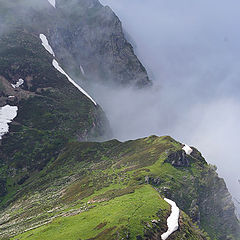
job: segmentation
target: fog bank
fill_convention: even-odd
[[[204,0],[200,2],[187,0],[180,1],[174,0],[170,1],[156,0],[101,0],[102,4],[110,6],[122,21],[126,36],[130,36],[129,41],[133,44],[136,53],[146,68],[154,84],[152,89],[138,91],[131,89],[116,89],[98,86],[94,97],[103,107],[111,123],[116,138],[123,140],[147,136],[152,134],[161,135],[170,135],[180,141],[196,147],[201,151],[208,162],[217,165],[220,175],[226,179],[228,187],[234,197],[240,199],[239,186],[238,182],[240,165],[237,149],[240,133],[239,121],[240,117],[240,34],[238,30],[240,2],[235,0],[221,1],[214,0],[210,1]]]

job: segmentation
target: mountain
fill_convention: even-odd
[[[133,48],[127,41],[124,36],[122,25],[119,19],[109,7],[103,7],[98,0],[71,0],[69,1],[59,0],[56,5],[59,12],[57,17],[63,21],[56,21],[50,34],[50,40],[53,44],[53,47],[66,66],[69,65],[66,61],[71,58],[77,66],[78,71],[80,65],[83,70],[84,74],[89,80],[102,81],[108,84],[134,85],[138,87],[143,87],[151,84],[145,69],[134,53]],[[70,56],[66,59],[66,53]]]
[[[125,39],[120,21],[110,8],[104,7],[96,0],[78,0],[50,2],[42,1],[15,0],[10,2],[0,0],[0,128],[0,134],[0,239],[69,239],[167,239],[184,239],[215,240],[240,239],[240,231],[239,224],[234,212],[235,209],[223,179],[218,177],[215,167],[208,164],[197,149],[182,144],[168,136],[162,137],[152,136],[132,141],[122,142],[115,140],[105,141],[112,138],[111,128],[104,112],[95,100],[80,85],[94,82],[141,88],[151,86],[145,69],[134,54],[132,46]],[[15,108],[14,116],[4,119],[3,108]],[[172,217],[175,226],[168,224]]]
[[[20,27],[32,33],[37,34],[43,33],[47,36],[58,59],[68,72],[70,72],[78,77],[90,81],[100,81],[109,84],[114,84],[133,85],[139,87],[147,86],[151,84],[145,69],[134,53],[133,48],[127,41],[124,36],[121,22],[109,7],[103,7],[98,0],[87,0],[56,1],[56,9],[46,0],[39,2],[35,0],[27,1],[14,0],[10,4],[1,0],[2,15],[4,19],[2,22],[5,28],[14,27]]]

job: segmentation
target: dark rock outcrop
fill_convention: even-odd
[[[165,161],[166,163],[170,163],[171,164],[175,167],[188,167],[190,166],[190,162],[191,158],[190,156],[186,154],[184,150],[179,150],[179,151],[171,153],[170,153],[168,157]]]
[[[194,199],[191,204],[190,208],[190,212],[189,216],[191,217],[192,221],[198,224],[199,226],[200,222],[201,218],[200,220],[201,215],[199,209],[199,205],[198,207],[197,201],[198,200]]]

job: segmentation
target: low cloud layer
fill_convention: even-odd
[[[102,4],[110,6],[123,22],[123,27],[135,48],[135,52],[146,67],[154,83],[153,89],[138,91],[131,89],[114,89],[101,86],[97,86],[96,98],[103,107],[109,118],[116,137],[122,140],[133,139],[153,134],[160,135],[171,135],[180,141],[197,147],[211,164],[217,164],[220,175],[225,178],[229,189],[236,198],[240,199],[239,187],[240,167],[238,150],[240,131],[239,121],[240,117],[240,34],[238,30],[240,2],[235,0],[221,1],[196,1],[186,0],[180,1],[174,0],[170,1],[156,0],[101,0]]]

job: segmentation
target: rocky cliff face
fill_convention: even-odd
[[[218,178],[217,174],[213,169],[209,168],[209,170],[205,174],[204,179],[205,177],[205,184],[202,184],[198,203],[199,207],[200,216],[200,220],[201,224],[204,228],[208,229],[212,228],[212,231],[218,233],[213,235],[217,238],[222,240],[227,239],[234,239],[231,233],[238,232],[239,234],[239,230],[236,224],[236,218],[234,217],[235,213],[235,208],[230,194],[227,189],[226,185],[223,179]],[[218,235],[219,230],[225,231],[226,235]],[[209,206],[213,203],[214,206],[212,207]]]
[[[103,7],[98,0],[74,0],[68,1],[56,0],[56,9],[46,0],[37,3],[37,1],[25,2],[14,0],[11,4],[1,3],[3,16],[7,16],[3,19],[3,23],[12,26],[21,26],[30,32],[38,34],[43,33],[48,37],[59,61],[72,75],[85,80],[110,84],[131,85],[141,87],[151,84],[145,69],[134,53],[132,46],[126,41],[120,20],[109,7]]]
[[[86,78],[90,81],[104,82],[108,84],[131,84],[140,87],[150,84],[146,70],[135,55],[132,47],[127,41],[124,36],[122,26],[119,19],[109,7],[103,7],[98,0],[75,0],[67,1],[57,0],[57,6],[58,16],[61,16],[61,20],[56,22],[50,34],[51,38],[51,42],[56,53],[66,66],[69,66],[68,62],[70,58],[76,64],[75,73],[82,69]]]
[[[200,175],[194,173],[189,183],[184,177],[182,182],[183,188],[178,189],[177,186],[164,189],[159,190],[165,192],[167,196],[178,201],[180,208],[184,210],[192,219],[193,221],[201,226],[208,231],[212,239],[232,239],[231,233],[236,232],[239,234],[239,229],[235,215],[235,208],[230,194],[223,179],[219,178],[215,170],[215,167],[211,165],[207,166],[205,160],[195,148],[193,152],[190,156],[185,154],[183,150],[170,154],[166,161],[176,168],[192,169],[192,167],[200,167],[202,164],[206,166],[201,170]],[[192,189],[198,189],[197,192]],[[228,226],[225,226],[226,221]]]

